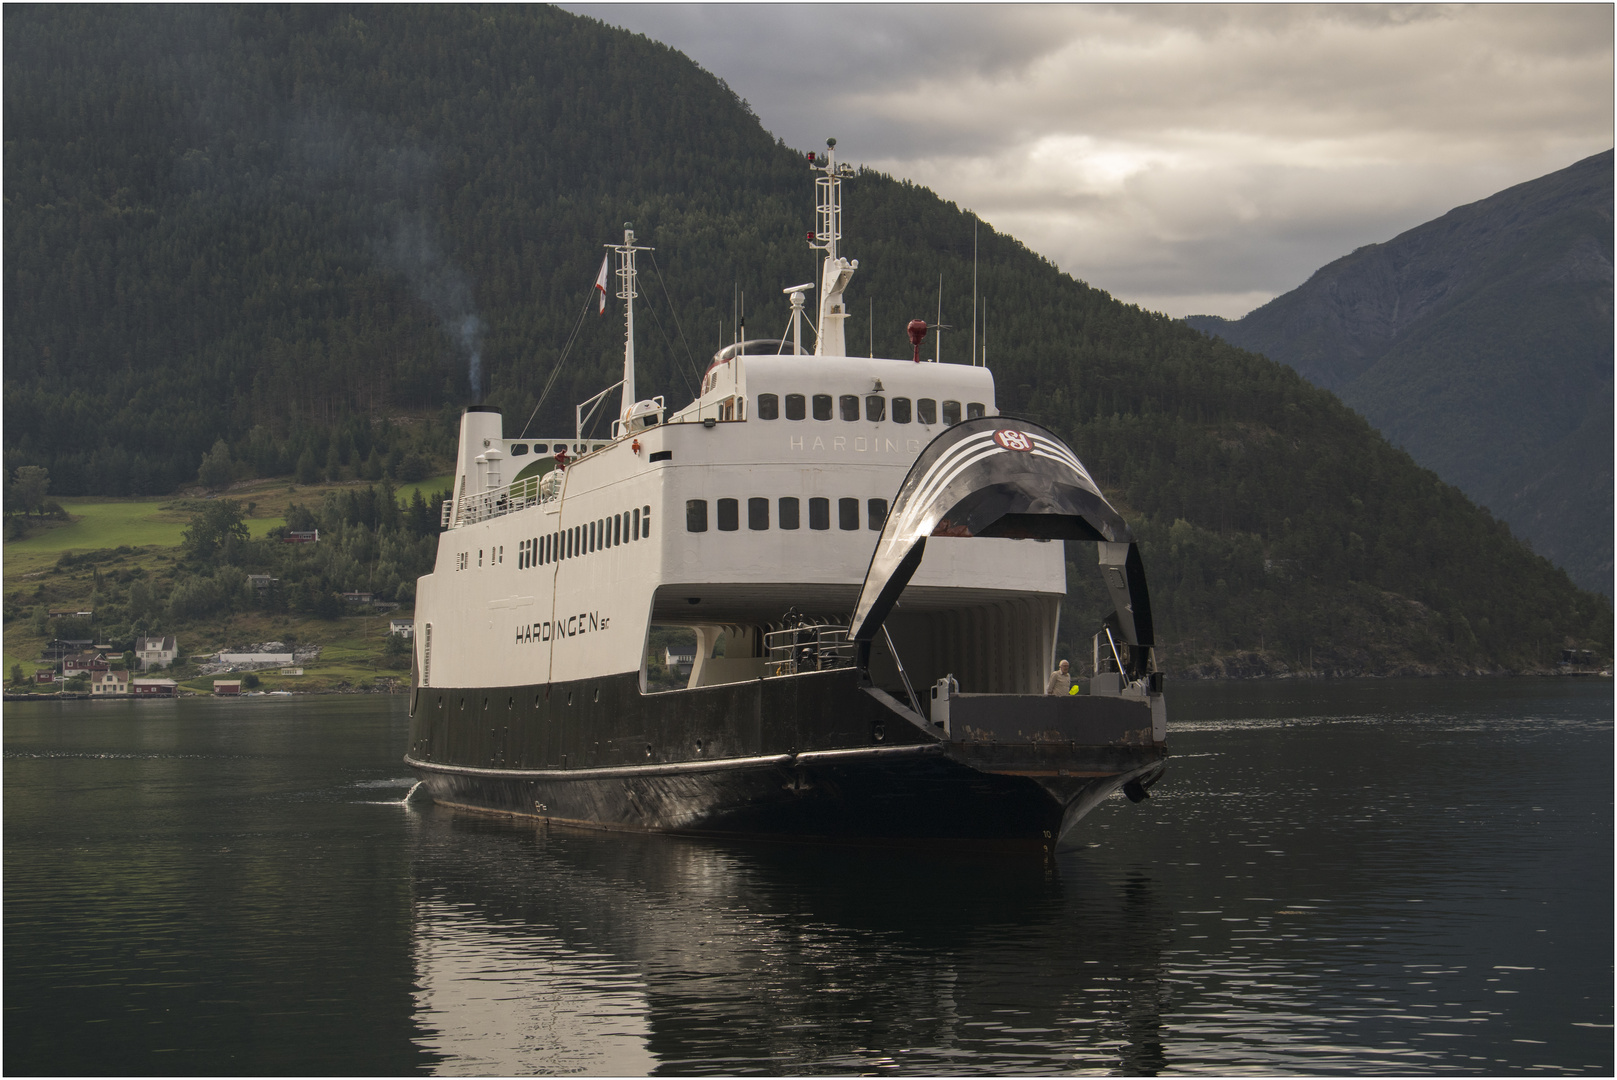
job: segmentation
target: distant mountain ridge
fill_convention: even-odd
[[[1383,243],[1368,245],[1321,268],[1307,282],[1238,320],[1192,315],[1191,326],[1290,365],[1314,383],[1335,392],[1417,460],[1489,508],[1584,587],[1612,594],[1613,156],[1610,150],[1450,212]]]

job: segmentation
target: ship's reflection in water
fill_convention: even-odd
[[[1097,1069],[1149,1074],[1165,1067],[1161,1028],[1163,953],[1169,925],[1149,877],[1136,873],[1112,881],[1089,872],[1081,858],[1065,860],[1059,870],[1023,856],[946,854],[908,850],[718,844],[664,837],[614,836],[521,826],[427,810],[418,824],[414,899],[419,1041],[446,1073],[588,1073],[707,1072],[1034,1071]]]

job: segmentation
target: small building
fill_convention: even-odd
[[[671,671],[675,671],[682,676],[689,676],[694,663],[695,655],[694,650],[682,650],[677,652],[670,648],[665,648],[665,666]]]
[[[314,543],[319,541],[319,533],[317,529],[306,531],[289,531],[282,539],[284,543]]]
[[[167,667],[174,663],[178,655],[177,641],[174,635],[162,637],[144,637],[136,639],[134,651],[143,671]]]
[[[47,612],[48,616],[52,618],[93,618],[93,610],[54,609]]]
[[[109,671],[96,673],[91,679],[90,688],[92,695],[119,695],[128,693],[130,689],[130,673],[126,671]]]
[[[242,692],[242,680],[237,679],[233,680],[213,680],[213,694],[220,696],[239,696]]]
[[[109,664],[104,654],[95,652],[85,652],[63,658],[63,675],[68,679],[80,674],[94,674],[109,671]]]
[[[133,679],[132,684],[132,692],[135,696],[148,697],[177,697],[177,681],[168,679]]]
[[[397,618],[389,621],[389,634],[413,641],[414,618]]]
[[[346,602],[351,603],[360,603],[367,604],[372,602],[373,594],[369,592],[351,591],[340,593],[342,599]]]
[[[56,672],[52,669],[36,670],[35,677],[36,683],[45,684],[53,684],[56,680]]]
[[[305,673],[302,666],[286,666],[279,669],[279,674],[285,676],[301,676]]]
[[[249,584],[259,596],[272,590],[280,582],[278,578],[265,574],[251,574],[247,579]]]
[[[90,649],[93,644],[93,639],[55,639],[48,644],[43,654],[43,659],[54,660],[60,660],[69,655]]]
[[[220,663],[235,665],[277,666],[291,663],[296,656],[291,652],[228,652],[222,651],[215,656]]]

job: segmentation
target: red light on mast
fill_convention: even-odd
[[[907,332],[914,348],[913,361],[919,363],[921,359],[919,353],[920,346],[927,332],[928,327],[924,320],[916,319],[909,322],[907,326]]]

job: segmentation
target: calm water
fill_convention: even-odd
[[[1086,822],[1085,847],[1055,860],[700,842],[537,830],[406,805],[404,697],[7,705],[4,717],[5,1072],[12,1073],[696,1073],[1613,1072],[1613,701],[1611,684],[1580,680],[1428,681],[1190,685],[1171,692],[1174,761],[1148,804],[1108,803]]]

